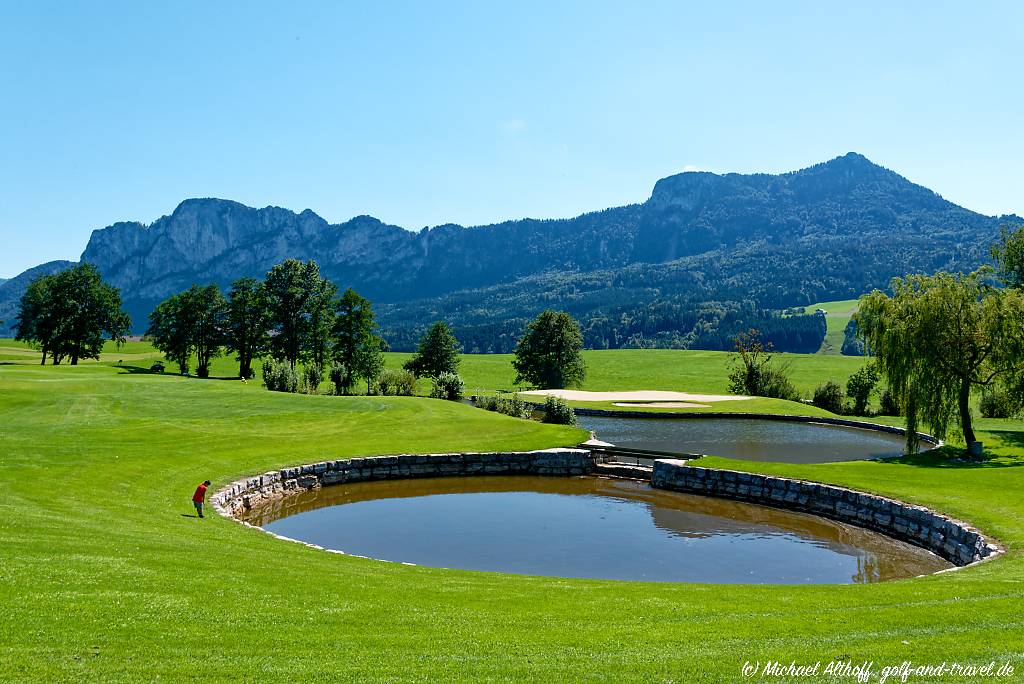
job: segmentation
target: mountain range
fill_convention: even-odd
[[[342,288],[351,286],[375,302],[386,338],[395,349],[409,349],[424,326],[441,317],[452,323],[467,351],[509,351],[527,319],[546,307],[567,309],[582,321],[588,347],[643,346],[725,348],[736,331],[752,326],[775,332],[777,346],[798,351],[812,348],[819,324],[808,317],[780,315],[778,310],[818,301],[856,296],[906,273],[972,269],[984,261],[1002,223],[1024,223],[1018,216],[990,217],[965,209],[854,152],[821,164],[782,175],[687,172],[658,180],[648,201],[558,220],[526,219],[470,228],[449,224],[412,232],[365,215],[332,225],[309,209],[298,213],[278,207],[254,208],[222,199],[189,199],[153,223],[121,222],[93,231],[80,260],[93,263],[121,291],[137,332],[145,329],[149,312],[162,299],[195,283],[216,283],[226,288],[235,277],[260,275],[285,258],[316,259],[323,274]],[[38,266],[0,284],[0,334],[9,334],[20,295],[31,278],[65,269],[73,262],[55,261]]]

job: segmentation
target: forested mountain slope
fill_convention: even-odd
[[[583,321],[589,347],[678,346],[721,349],[740,328],[759,327],[783,350],[814,350],[820,342],[814,317],[779,317],[770,310],[822,300],[853,297],[907,272],[973,268],[985,260],[1000,223],[1020,221],[1017,217],[988,217],[965,209],[854,153],[806,169],[780,175],[689,172],[659,180],[647,202],[558,220],[528,219],[468,228],[450,224],[413,232],[363,216],[332,225],[308,209],[298,214],[278,207],[256,209],[223,199],[191,199],[151,224],[119,223],[93,232],[81,259],[96,264],[107,280],[120,287],[138,332],[145,328],[148,312],[162,299],[195,283],[228,286],[235,277],[261,275],[284,258],[315,259],[339,287],[354,287],[377,304],[388,339],[396,349],[407,349],[422,329],[435,318],[449,319],[469,350],[509,351],[527,319],[545,307],[566,308]],[[29,272],[0,285],[0,318],[8,326]]]

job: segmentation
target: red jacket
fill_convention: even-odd
[[[192,498],[192,501],[198,503],[204,503],[207,487],[205,484],[200,484],[197,488]]]

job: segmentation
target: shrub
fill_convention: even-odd
[[[762,343],[759,332],[754,329],[748,332],[739,334],[735,340],[737,354],[731,361],[732,369],[729,375],[729,391],[735,394],[778,398],[797,402],[801,397],[788,377],[788,366],[774,364],[769,344]]]
[[[1018,414],[1022,409],[1005,390],[998,388],[984,390],[980,399],[979,407],[981,415],[986,418],[1011,418]]]
[[[478,408],[486,410],[495,411],[496,407],[497,396],[489,395],[478,395],[473,398],[473,404]]]
[[[851,376],[847,383],[846,391],[852,402],[852,413],[859,416],[867,415],[867,409],[870,398],[880,377],[875,362],[869,362]]]
[[[888,416],[902,416],[902,411],[899,400],[895,393],[887,388],[880,394],[880,414]]]
[[[336,395],[344,395],[349,394],[354,382],[354,378],[348,371],[347,367],[340,363],[334,363],[329,374]]]
[[[800,394],[790,380],[788,376],[788,367],[781,366],[776,368],[768,368],[763,371],[761,377],[761,386],[758,396],[777,398],[792,401],[799,401]]]
[[[830,380],[816,387],[813,397],[812,404],[820,408],[840,415],[843,411],[844,394],[840,385],[834,381]]]
[[[573,410],[565,400],[559,397],[548,395],[544,404],[544,415],[543,422],[548,423],[566,425],[576,425],[576,418]]]
[[[384,370],[379,375],[377,381],[379,388],[380,394],[388,396],[413,396],[416,384],[416,378],[414,374],[407,370]]]
[[[464,384],[462,379],[457,373],[449,372],[442,372],[434,379],[431,392],[431,397],[436,398],[454,401],[458,401],[462,399],[464,390]]]
[[[486,396],[478,397],[475,403],[478,407],[488,410],[519,418],[529,418],[531,413],[530,409],[526,405],[524,401],[517,395],[505,396],[495,396]]]
[[[263,363],[262,371],[264,383],[268,390],[283,392],[297,392],[299,385],[299,375],[292,369],[288,363],[276,361],[272,359],[269,359]]]
[[[317,394],[324,375],[323,370],[320,366],[314,364],[305,367],[302,377],[302,387],[304,392],[308,394]]]

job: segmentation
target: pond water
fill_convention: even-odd
[[[922,549],[864,529],[813,516],[756,505],[653,489],[646,483],[590,477],[491,477],[398,480],[336,485],[300,494],[251,511],[246,520],[275,533],[358,555],[428,566],[560,577],[720,583],[867,583],[920,575],[951,567],[949,563]]]
[[[577,420],[581,427],[594,431],[598,439],[620,446],[670,452],[713,455],[753,461],[773,461],[793,463],[819,463],[899,456],[903,453],[905,438],[900,435],[871,430],[814,423],[789,422],[761,419],[719,418],[628,418],[580,415]]]

